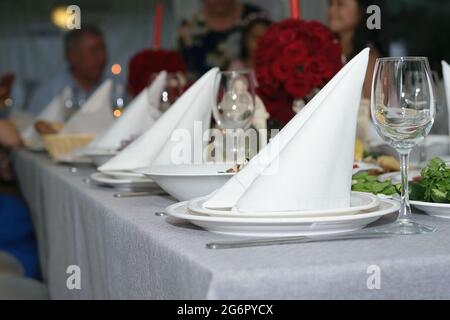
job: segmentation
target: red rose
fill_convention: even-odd
[[[300,77],[288,78],[284,84],[284,86],[287,92],[295,99],[299,99],[303,98],[309,93],[310,93],[313,87],[312,86],[311,79],[307,78],[305,73],[304,75],[306,76]]]
[[[292,105],[293,99],[302,99],[315,88],[319,88],[331,79],[341,67],[341,48],[331,31],[318,21],[307,21],[296,19],[287,19],[271,25],[258,43],[254,57],[255,69],[259,85],[258,92],[263,100],[271,116],[284,124],[293,116]]]
[[[132,95],[136,95],[148,85],[152,75],[161,71],[165,70],[170,73],[180,72],[185,73],[187,69],[186,66],[181,57],[176,51],[157,50],[157,51],[148,49],[139,52],[133,56],[129,63],[128,83],[128,87]]]
[[[272,72],[275,78],[279,80],[285,80],[289,75],[290,74],[292,69],[292,65],[286,59],[280,58],[275,61],[275,62],[272,66]]]

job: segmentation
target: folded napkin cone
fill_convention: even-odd
[[[271,141],[267,146],[258,153],[243,169],[212,195],[210,199],[204,203],[204,207],[215,208],[233,208],[237,211],[254,212],[298,211],[303,210],[342,208],[350,205],[352,169],[358,109],[369,56],[369,49],[365,49],[349,62]]]
[[[173,158],[174,149],[178,147],[180,142],[173,138],[173,134],[176,129],[190,134],[191,139],[195,139],[194,130],[196,122],[201,122],[202,129],[202,133],[209,128],[211,116],[211,109],[215,78],[218,72],[218,68],[213,68],[204,75],[187,90],[158,120],[153,126],[140,137],[121,152],[102,166],[97,169],[100,171],[105,171],[130,170],[151,165],[151,164],[164,165],[176,164]]]
[[[163,89],[164,89],[167,73],[163,70],[146,89],[141,91],[131,102],[125,110],[121,117],[117,119],[107,131],[98,137],[89,145],[87,149],[96,150],[116,150],[120,148],[122,141],[140,135],[153,125],[156,120],[160,117],[161,113],[158,109]]]
[[[28,143],[33,145],[37,145],[42,143],[40,136],[36,131],[34,127],[34,122],[41,120],[41,121],[56,122],[63,123],[65,114],[64,113],[64,106],[65,100],[69,99],[72,93],[72,92],[70,87],[64,87],[58,95],[54,97],[48,105],[44,109],[35,119],[32,125],[22,132],[22,139]]]
[[[112,80],[106,80],[89,98],[78,111],[76,111],[64,126],[62,133],[70,134],[77,133],[98,134],[104,132],[114,121],[111,102],[112,88],[113,83]]]

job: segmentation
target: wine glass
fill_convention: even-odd
[[[245,130],[249,128],[252,122],[255,111],[255,84],[253,72],[244,70],[242,71],[223,71],[218,73],[215,79],[214,90],[214,97],[213,116],[218,126],[225,135],[226,141],[232,138],[232,144],[233,161],[240,162],[245,159],[240,159],[245,152],[245,146],[242,152],[243,143],[239,143]],[[228,142],[226,146],[230,145]]]
[[[414,221],[411,212],[409,201],[408,176],[409,155],[412,148],[427,136],[433,124],[435,115],[435,95],[432,77],[427,57],[399,57],[397,58],[379,58],[376,62],[372,85],[371,104],[372,119],[379,135],[396,149],[400,157],[401,180],[402,184],[401,193],[401,204],[398,219],[392,224],[382,230],[384,232],[398,234],[419,234],[436,231],[433,227],[422,225]]]
[[[69,95],[65,98],[63,102],[64,108],[64,122],[68,121],[72,116],[75,112],[79,110],[85,102],[86,98],[85,94],[79,87],[74,85],[75,86],[69,87],[70,91]]]
[[[167,111],[172,104],[182,95],[184,91],[187,86],[187,80],[184,74],[180,72],[175,73],[167,73],[166,79],[163,91],[162,91],[158,107],[159,111],[163,112]],[[147,96],[149,104],[154,104],[155,97],[151,93],[150,86],[149,84],[146,89],[147,91]],[[160,73],[154,73],[150,76],[149,83],[150,84],[153,82]]]

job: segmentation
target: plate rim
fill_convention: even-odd
[[[388,199],[380,199],[380,203],[387,203],[391,205],[391,208],[387,209],[368,212],[361,212],[360,214],[339,216],[319,217],[296,217],[264,218],[256,217],[252,218],[234,217],[223,217],[200,215],[195,215],[187,213],[182,214],[174,213],[174,210],[184,205],[187,211],[188,210],[187,205],[188,201],[179,202],[168,206],[165,210],[169,216],[189,221],[191,220],[196,221],[231,223],[254,223],[265,224],[304,223],[338,222],[358,220],[372,218],[389,214],[394,212],[400,209],[400,205],[397,201]],[[390,212],[383,212],[388,211]]]
[[[335,209],[325,209],[321,211],[315,210],[291,211],[281,211],[276,213],[284,217],[297,217],[303,214],[308,215],[310,218],[312,214],[319,215],[323,215],[329,213],[338,213],[333,216],[339,215],[337,214],[342,213],[346,213],[350,215],[361,211],[370,210],[380,205],[380,198],[376,195],[371,194],[366,192],[362,192],[352,191],[351,194],[359,195],[364,196],[372,200],[369,204],[352,207],[341,208]],[[270,212],[253,213],[238,212],[240,211],[228,212],[220,209],[221,214],[219,213],[206,213],[206,211],[214,211],[214,209],[210,209],[208,208],[203,212],[196,210],[191,209],[191,203],[195,201],[201,201],[206,198],[211,196],[211,194],[209,195],[189,200],[187,206],[189,210],[195,213],[211,216],[225,216],[230,215],[236,217],[244,217],[273,218],[274,214]]]
[[[232,176],[236,174],[236,172],[224,172],[208,173],[204,173],[186,172],[174,173],[154,172],[152,173],[148,171],[144,172],[144,170],[147,170],[153,166],[145,166],[147,167],[142,167],[134,169],[131,171],[148,176],[155,176],[176,177],[198,177],[219,176]],[[169,167],[171,166],[166,166]]]
[[[103,173],[101,172],[93,172],[90,176],[91,179],[95,182],[106,184],[114,185],[129,184],[141,184],[139,185],[145,184],[145,185],[149,184],[153,184],[154,182],[150,180],[142,180],[144,179],[138,180],[124,180],[109,178],[111,179],[105,179],[102,181],[95,177],[99,175],[103,175]]]

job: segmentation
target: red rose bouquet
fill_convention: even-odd
[[[255,71],[258,83],[258,94],[264,102],[271,117],[282,125],[286,124],[295,114],[292,105],[295,100],[304,100],[318,89],[325,85],[342,67],[340,44],[329,29],[319,22],[315,21],[306,21],[298,19],[286,19],[269,27],[265,34],[259,41],[254,55]]]
[[[148,85],[152,79],[152,76],[159,72],[164,70],[172,74],[180,73],[184,76],[187,70],[187,68],[181,56],[177,52],[159,49],[157,50],[146,49],[148,50],[143,50],[134,55],[129,64],[128,83],[128,87],[131,94],[136,95]]]

